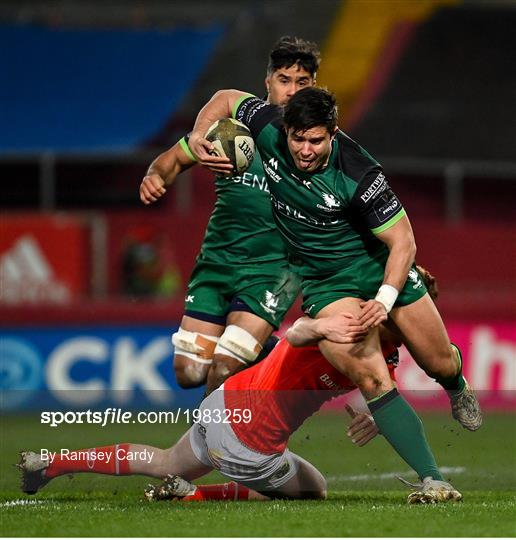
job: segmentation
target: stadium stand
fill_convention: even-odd
[[[516,65],[516,36],[513,30],[516,24],[516,10],[514,6],[500,7],[487,4],[479,7],[458,6],[438,10],[416,30],[411,41],[406,47],[399,64],[393,71],[384,91],[350,133],[359,140],[366,141],[367,148],[374,148],[378,155],[446,159],[513,161],[516,136],[516,74],[512,66]]]
[[[0,132],[0,152],[53,151],[125,151],[135,148],[156,133],[178,105],[210,59],[214,48],[223,33],[223,26],[217,25],[200,30],[130,30],[72,29],[8,25],[0,27],[0,47],[4,50],[11,49],[10,55],[2,55],[0,62],[0,100],[11,105],[3,111],[3,120],[11,129]]]

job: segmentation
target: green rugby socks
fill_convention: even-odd
[[[368,402],[368,406],[380,432],[387,440],[404,461],[414,469],[420,478],[430,477],[436,480],[444,480],[439,471],[432,452],[427,442],[422,422],[413,409],[398,392],[396,388],[386,393]]]
[[[451,348],[459,366],[459,370],[457,374],[452,377],[448,378],[435,378],[436,382],[440,384],[447,392],[458,393],[462,392],[465,387],[466,383],[464,378],[462,374],[462,356],[459,348],[455,344],[451,343]]]

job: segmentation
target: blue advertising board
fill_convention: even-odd
[[[178,328],[155,326],[102,326],[104,327],[1,329],[0,334],[0,385],[1,393],[0,406],[3,411],[34,410],[49,407],[65,409],[84,409],[109,406],[130,409],[169,409],[196,407],[202,399],[203,389],[184,390],[177,385],[173,369],[173,348],[170,335]]]

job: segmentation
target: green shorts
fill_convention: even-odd
[[[238,298],[244,302],[254,314],[278,328],[300,291],[300,281],[298,277],[289,271],[287,262],[266,263],[250,265],[230,265],[198,260],[191,276],[185,299],[185,311],[198,313],[218,317],[225,317],[228,313],[234,299]]]
[[[303,303],[302,307],[305,313],[311,317],[315,317],[319,311],[328,305],[343,298],[352,297],[368,300],[375,297],[383,281],[385,268],[385,260],[367,259],[358,259],[346,268],[324,276],[305,278],[302,283]],[[395,306],[401,306],[410,304],[418,300],[427,293],[427,289],[414,264],[409,272],[408,278],[396,301]]]

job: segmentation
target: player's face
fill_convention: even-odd
[[[294,131],[291,127],[287,132],[287,140],[289,149],[296,166],[300,171],[313,173],[327,164],[331,150],[331,146],[334,134],[330,134],[325,126],[317,126],[304,131]]]
[[[265,81],[268,94],[268,101],[274,105],[284,106],[288,101],[298,90],[315,84],[315,80],[307,71],[295,64],[287,68],[281,68],[268,75]]]

